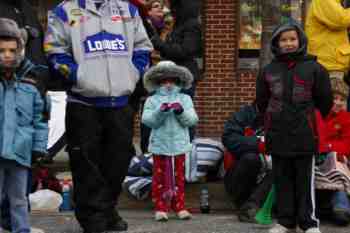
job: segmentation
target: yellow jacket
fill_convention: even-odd
[[[308,51],[309,53],[318,57],[318,61],[329,71],[348,71],[350,67],[350,47],[347,29],[350,27],[350,9],[344,9],[341,5],[341,0],[312,0],[308,12],[305,24],[305,30],[309,41],[308,46]]]

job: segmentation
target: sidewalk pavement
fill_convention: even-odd
[[[237,220],[236,216],[231,213],[225,212],[212,212],[209,214],[196,214],[195,212],[193,219],[186,221],[176,219],[175,215],[172,214],[168,222],[156,222],[153,218],[153,212],[141,210],[121,210],[120,213],[123,218],[129,223],[129,233],[263,233],[267,232],[267,227],[254,224],[242,223]],[[34,227],[43,229],[47,233],[82,233],[82,232],[72,212],[63,212],[59,213],[33,213],[31,217],[32,226]],[[322,223],[321,227],[322,233],[346,233],[350,232],[350,227],[337,227],[327,223]]]

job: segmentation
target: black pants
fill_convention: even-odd
[[[232,199],[233,203],[238,207],[241,207],[249,198],[256,188],[257,177],[260,171],[262,164],[258,155],[254,153],[243,154],[237,161],[237,164],[227,171],[224,178],[224,182],[226,190]]]
[[[77,219],[84,230],[95,231],[104,231],[111,222],[116,221],[115,216],[115,208],[117,201],[122,189],[121,185],[126,175],[129,163],[131,158],[135,153],[132,141],[133,133],[133,112],[129,106],[117,109],[107,108],[96,108],[76,103],[68,103],[66,113],[66,132],[70,162],[74,186],[74,200],[76,204],[75,213]]]
[[[313,227],[318,227],[319,222],[315,215],[315,201],[314,178],[314,166],[315,161],[314,156],[308,154],[295,158],[283,158],[278,155],[272,155],[274,182],[276,193],[277,215],[278,223],[288,228],[295,228],[298,224],[301,229],[305,231],[306,230]]]

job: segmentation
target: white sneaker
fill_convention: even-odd
[[[184,220],[188,220],[192,218],[192,216],[190,212],[186,210],[182,210],[178,212],[177,215],[179,219]]]
[[[289,229],[279,224],[275,224],[272,228],[269,229],[268,233],[295,233],[297,232],[296,229],[297,228]]]
[[[158,221],[168,221],[168,216],[166,212],[160,211],[156,211],[155,214],[155,220]]]
[[[320,233],[322,232],[318,229],[320,228],[310,228],[306,230],[305,233]]]
[[[37,228],[31,227],[31,233],[45,233],[45,231],[39,228]]]

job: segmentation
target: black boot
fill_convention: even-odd
[[[350,222],[350,215],[348,211],[344,210],[334,210],[333,215],[333,219],[335,223],[336,224],[340,226],[345,226],[349,224]]]
[[[257,213],[258,209],[257,205],[255,203],[249,202],[242,205],[238,212],[238,217],[239,221],[244,222],[252,223],[256,223],[255,217]]]
[[[122,218],[119,214],[118,211],[115,211],[113,215],[113,217],[111,221],[109,222],[107,227],[107,231],[127,231],[128,227],[128,223],[124,220]]]

